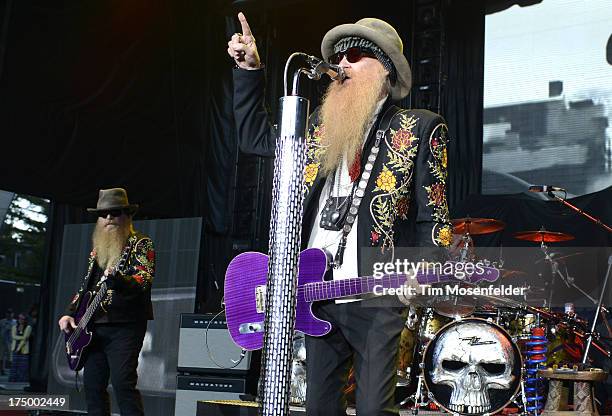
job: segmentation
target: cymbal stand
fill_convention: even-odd
[[[542,239],[540,248],[543,253],[545,257],[545,261],[549,262],[551,266],[551,271],[552,275],[551,286],[549,293],[548,306],[550,309],[552,306],[552,300],[554,292],[554,288],[555,276],[559,273],[561,279],[569,288],[569,285],[564,276],[559,272],[558,268],[558,264],[552,257],[548,251],[548,247]]]
[[[468,230],[463,234],[462,239],[462,244],[463,246],[460,251],[460,262],[466,262],[472,260],[470,254],[470,247],[473,246],[473,241],[469,232],[469,227]]]
[[[412,394],[409,395],[399,403],[399,407],[403,406],[407,403],[411,401],[413,402],[412,415],[418,415],[419,408],[426,406],[429,402],[427,401],[427,396],[424,392],[424,384],[423,380],[424,376],[424,372],[423,363],[421,363],[415,366],[418,368],[410,368],[411,371],[419,371],[417,378],[417,384],[416,391]],[[420,318],[417,334],[416,333],[417,340],[423,340],[426,328],[427,321],[430,317],[431,309],[424,310]],[[414,350],[414,354],[423,355],[425,347],[419,343],[416,343]]]
[[[408,402],[412,400],[414,403],[411,413],[413,415],[418,415],[420,408],[428,405],[429,401],[425,400],[427,399],[426,393],[424,395],[423,376],[422,372],[418,377],[416,392],[409,396],[405,399],[399,404],[400,407],[404,405]]]
[[[548,247],[542,239],[541,245],[541,249],[545,256],[545,261],[549,262],[551,266],[551,270],[553,277],[553,285],[554,283],[554,277],[555,275],[559,276],[561,280],[565,283],[567,287],[572,287],[579,291],[583,295],[588,299],[595,304],[597,304],[597,300],[592,297],[586,292],[577,285],[576,285],[573,277],[569,275],[567,268],[565,268],[565,276],[559,267],[559,264],[552,256],[550,252],[549,254]],[[552,303],[553,290],[551,288],[548,305],[551,307]]]
[[[606,292],[607,285],[612,267],[612,254],[608,258],[608,266],[606,274],[600,295],[590,332],[588,336],[584,354],[582,361],[583,364],[586,364],[590,348],[593,342],[594,335],[596,326],[600,313],[602,313],[605,319],[605,308],[602,307],[603,298]],[[606,326],[609,328],[606,320]]]

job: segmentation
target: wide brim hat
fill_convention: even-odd
[[[328,62],[329,57],[334,54],[334,45],[340,40],[347,37],[360,37],[374,43],[390,58],[394,65],[397,73],[397,79],[394,85],[391,86],[391,95],[394,100],[399,100],[407,96],[410,91],[412,79],[410,66],[406,58],[403,53],[403,43],[396,30],[389,24],[382,20],[374,18],[364,18],[353,24],[343,24],[335,27],[328,31],[323,38],[321,46],[322,57]]]
[[[88,212],[96,213],[102,211],[107,211],[121,209],[127,211],[131,214],[133,214],[138,210],[139,204],[130,204],[128,199],[126,190],[122,188],[112,188],[110,189],[101,189],[99,192],[99,197],[97,203],[96,208],[87,208]]]

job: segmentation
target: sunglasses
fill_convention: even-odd
[[[123,213],[124,215],[125,211],[121,209],[116,209],[112,210],[100,211],[98,213],[98,217],[105,218],[109,215],[112,217],[120,217]]]
[[[370,50],[359,47],[352,47],[342,52],[339,52],[330,56],[328,60],[330,64],[338,65],[342,60],[345,56],[349,63],[355,63],[359,61],[364,57],[377,58]]]

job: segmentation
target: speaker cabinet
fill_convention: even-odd
[[[235,377],[192,376],[186,376],[178,375],[176,393],[175,416],[195,416],[197,412],[197,402],[211,400],[240,400],[240,395],[245,394],[246,390],[246,382],[245,378]]]
[[[250,367],[251,361],[251,352],[243,351],[233,343],[228,331],[224,315],[219,315],[216,319],[214,314],[181,314],[177,368],[179,372],[187,372],[193,374],[246,374]]]

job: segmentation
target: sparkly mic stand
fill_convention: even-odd
[[[292,354],[295,314],[298,262],[301,243],[301,232],[304,196],[304,174],[306,155],[306,136],[309,108],[309,101],[297,94],[300,74],[304,74],[313,79],[319,79],[322,72],[330,74],[336,68],[324,62],[301,53],[295,53],[289,57],[285,69],[285,96],[280,99],[275,157],[270,234],[269,263],[267,281],[264,333],[260,387],[260,414],[266,416],[289,415],[289,407]],[[287,95],[287,73],[291,60],[298,56],[306,57],[312,69],[299,68],[294,72],[292,95]]]

